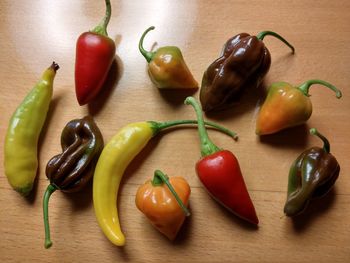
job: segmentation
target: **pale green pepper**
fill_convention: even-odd
[[[51,66],[43,72],[42,77],[17,108],[10,120],[5,140],[4,155],[4,161],[5,173],[10,184],[14,189],[23,195],[28,195],[32,189],[35,178],[37,173],[38,163],[37,153],[39,136],[44,125],[51,100],[53,92],[53,82],[56,72],[60,68],[54,61]]]

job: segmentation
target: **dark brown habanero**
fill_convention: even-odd
[[[239,34],[229,39],[224,46],[221,55],[208,67],[203,76],[200,93],[200,100],[203,110],[206,112],[228,108],[237,103],[242,94],[247,88],[260,86],[259,85],[269,70],[271,62],[271,56],[263,41],[264,37],[268,35],[274,36],[289,46],[294,54],[294,47],[282,37],[276,33],[271,31],[263,31],[256,36],[252,36],[246,33]]]

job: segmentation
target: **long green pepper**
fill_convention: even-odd
[[[53,92],[53,83],[56,72],[60,67],[54,61],[51,66],[45,70],[40,80],[34,87],[17,108],[10,120],[5,140],[4,155],[4,161],[5,173],[10,184],[13,188],[24,196],[29,194],[32,189],[37,172],[38,164],[37,152],[39,137],[46,119]]]

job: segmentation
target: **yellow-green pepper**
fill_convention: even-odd
[[[59,67],[54,61],[51,66],[45,70],[40,80],[29,93],[18,107],[10,119],[5,141],[4,163],[5,169],[5,173],[10,184],[14,189],[23,195],[28,195],[32,189],[37,172],[38,162],[37,154],[38,140],[46,118],[53,92],[53,83],[56,72]]]

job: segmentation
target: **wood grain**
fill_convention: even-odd
[[[74,76],[75,42],[80,33],[93,28],[104,14],[104,1],[23,1],[0,1],[0,78],[1,82],[0,105],[0,124],[1,152],[9,118],[19,103],[38,79],[45,68],[54,60],[62,66],[56,76],[54,96],[40,144],[38,180],[32,195],[26,200],[11,189],[4,174],[2,153],[0,157],[0,262],[246,262],[350,262],[350,173],[349,100],[350,66],[350,2],[345,0],[249,1],[112,1],[113,12],[108,31],[117,44],[116,62],[110,79],[111,87],[89,107],[79,107],[75,97]],[[210,131],[210,136],[216,144],[234,152],[239,159],[246,183],[256,208],[261,223],[259,228],[252,228],[225,211],[206,194],[195,174],[194,165],[200,154],[197,131],[191,128],[168,132],[152,140],[146,149],[132,162],[125,175],[119,198],[120,221],[127,238],[127,245],[123,248],[114,247],[104,236],[97,225],[93,210],[91,186],[80,193],[71,195],[55,192],[50,201],[50,214],[53,248],[44,250],[44,232],[42,216],[42,197],[48,183],[44,171],[47,161],[60,151],[59,139],[62,128],[69,120],[89,114],[93,115],[107,141],[125,124],[137,121],[194,118],[193,110],[182,103],[187,93],[159,92],[150,82],[146,69],[146,60],[138,53],[137,45],[140,35],[150,24],[157,27],[146,38],[144,45],[149,50],[156,41],[156,46],[175,45],[181,48],[188,65],[199,82],[205,69],[220,53],[223,43],[231,36],[241,32],[255,34],[264,30],[273,30],[282,35],[296,47],[296,55],[291,55],[289,49],[276,39],[267,37],[264,41],[272,54],[271,69],[264,82],[265,87],[273,82],[282,80],[297,84],[312,78],[319,78],[331,82],[342,90],[344,98],[337,100],[331,91],[316,85],[310,89],[314,112],[307,124],[259,140],[254,133],[256,112],[262,100],[261,94],[245,94],[239,106],[209,118],[238,132],[241,137],[237,143],[221,133]],[[287,176],[290,165],[300,152],[312,145],[319,145],[320,141],[308,134],[309,127],[317,127],[331,141],[331,149],[341,165],[341,172],[333,191],[325,198],[313,202],[305,214],[293,220],[282,215],[286,196]],[[190,204],[192,215],[185,223],[177,240],[172,244],[151,226],[135,206],[134,200],[137,187],[150,177],[155,169],[160,169],[170,175],[183,175],[189,182],[192,189]]]

